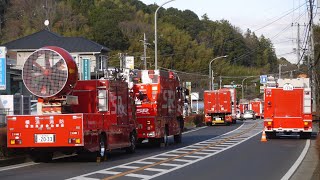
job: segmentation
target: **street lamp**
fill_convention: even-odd
[[[287,66],[287,64],[279,64],[279,79],[281,79],[281,67],[283,66]]]
[[[242,81],[242,97],[240,98],[244,99],[244,85],[243,84],[245,80],[249,78],[255,77],[257,76],[251,76],[244,78]]]
[[[155,42],[154,40],[155,46],[155,70],[159,69],[157,67],[157,13],[160,8],[166,4],[171,2],[175,0],[170,0],[166,2],[161,5],[156,9],[155,14]]]
[[[229,56],[227,55],[223,56],[220,56],[215,58],[210,61],[209,66],[209,72],[210,84],[209,82],[210,85],[209,90],[212,90],[213,88],[212,89],[213,85],[213,81],[212,74],[211,65],[213,61],[221,58],[225,58]]]

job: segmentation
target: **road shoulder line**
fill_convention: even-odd
[[[306,142],[306,144],[302,152],[291,168],[289,170],[281,179],[282,180],[289,180],[290,178],[294,173],[302,162],[306,155],[310,146],[310,140],[309,138]]]

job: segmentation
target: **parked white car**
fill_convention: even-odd
[[[252,110],[245,110],[243,114],[241,114],[241,119],[251,119],[255,120],[256,118],[255,112]]]

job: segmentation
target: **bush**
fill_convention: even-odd
[[[193,126],[195,125],[197,127],[203,126],[204,124],[204,115],[202,114],[192,114],[192,115],[185,117],[185,122],[186,126]]]
[[[195,116],[193,121],[197,128],[198,127],[205,125],[204,124],[204,115],[202,114],[199,114],[195,115]]]

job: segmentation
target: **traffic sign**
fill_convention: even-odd
[[[260,78],[260,83],[262,84],[266,84],[267,82],[267,75],[261,75]]]
[[[6,51],[6,47],[0,47],[0,90],[6,90],[6,53],[7,53]]]

